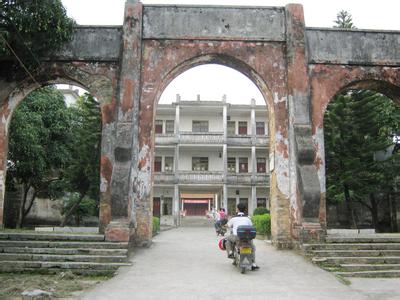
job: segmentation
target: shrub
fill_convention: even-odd
[[[258,207],[254,209],[253,215],[259,215],[268,214],[271,212],[265,207]]]
[[[263,214],[261,215],[253,215],[252,220],[253,224],[255,227],[257,231],[257,234],[270,236],[271,234],[271,221],[270,214]]]
[[[160,230],[160,219],[157,217],[153,217],[153,236],[157,234]]]

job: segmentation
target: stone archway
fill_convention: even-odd
[[[123,27],[78,27],[73,41],[51,59],[42,58],[42,71],[35,75],[41,84],[56,78],[63,78],[84,86],[102,101],[103,137],[101,167],[101,223],[108,240],[136,241],[140,244],[147,244],[151,241],[150,204],[152,131],[154,105],[165,85],[176,75],[192,65],[215,61],[233,67],[249,77],[262,90],[270,108],[270,130],[274,165],[271,175],[271,199],[273,203],[272,240],[279,247],[289,247],[307,240],[323,240],[326,220],[324,175],[320,141],[324,107],[335,93],[355,82],[382,80],[394,86],[400,86],[400,57],[395,47],[398,43],[400,32],[305,28],[302,5],[289,4],[285,7],[244,7],[144,5],[134,0],[127,0]],[[28,80],[11,80],[5,63],[0,73],[0,98],[4,120],[11,113],[6,102],[13,90],[16,97],[33,83]],[[0,137],[0,156],[4,171],[6,143],[4,121],[0,126],[3,133]]]

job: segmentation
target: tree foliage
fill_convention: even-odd
[[[70,201],[64,217],[63,226],[67,222],[69,217],[81,206],[82,201],[86,197],[91,199],[95,199],[97,204],[99,197],[99,169],[101,141],[101,120],[99,104],[90,94],[85,94],[79,98],[75,106],[70,107],[72,117],[70,126],[73,137],[73,141],[70,145],[70,151],[71,159],[69,164],[65,170],[65,174],[64,179],[66,190],[70,192],[76,192],[80,195],[76,201]]]
[[[24,197],[19,215],[18,226],[21,226],[25,217],[31,208],[37,194],[41,192],[48,193],[50,185],[62,176],[62,172],[69,160],[70,156],[69,146],[71,139],[69,121],[70,117],[68,110],[65,104],[63,95],[53,87],[46,87],[37,90],[28,95],[15,110],[9,128],[9,152],[8,156],[9,164],[7,184],[11,184],[14,182],[22,185]],[[27,199],[28,195],[32,195],[28,204]]]
[[[343,10],[338,13],[335,21],[334,21],[336,24],[337,25],[333,27],[348,29],[353,29],[357,28],[353,25],[353,23],[351,14],[346,11]]]
[[[0,3],[0,32],[2,39],[0,36],[0,56],[13,56],[5,41],[8,43],[27,66],[33,68],[33,66],[37,67],[37,63],[38,58],[52,51],[59,50],[63,44],[71,39],[74,29],[75,21],[67,16],[66,11],[62,4],[61,0],[2,0]]]
[[[400,111],[391,100],[381,94],[368,90],[353,90],[334,97],[328,106],[324,121],[326,162],[327,170],[327,198],[331,203],[346,201],[350,226],[356,226],[356,221],[352,203],[356,201],[368,208],[371,212],[374,225],[377,225],[377,213],[379,202],[384,199],[384,194],[391,193],[396,182],[400,164],[399,153],[394,151],[393,135],[399,132],[400,120]],[[378,160],[378,155],[384,157]]]

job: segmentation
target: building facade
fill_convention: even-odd
[[[203,216],[213,210],[222,207],[226,208],[229,215],[235,214],[235,205],[240,202],[245,204],[250,215],[256,207],[262,206],[269,208],[269,186],[268,159],[269,155],[268,122],[267,110],[265,105],[256,105],[253,98],[250,105],[236,105],[227,103],[225,97],[220,101],[201,101],[199,95],[197,101],[183,101],[178,94],[176,101],[170,104],[158,104],[155,123],[155,150],[153,166],[154,170],[153,193],[153,215],[161,217],[161,223],[179,225],[181,216]]]

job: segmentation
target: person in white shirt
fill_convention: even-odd
[[[237,234],[237,230],[238,226],[245,225],[253,226],[251,219],[245,215],[245,211],[246,207],[243,203],[238,203],[236,210],[237,214],[228,221],[227,225],[231,230],[231,234],[227,237],[226,244],[226,249],[228,254],[228,258],[233,258],[233,251],[235,244],[238,240]],[[256,249],[253,241],[251,241],[252,253],[252,270],[260,269],[255,263],[255,255]]]

